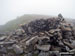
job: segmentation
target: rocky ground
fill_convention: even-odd
[[[69,23],[68,24],[60,13],[56,19],[56,17],[45,19],[41,19],[32,21],[27,24],[21,25],[20,26],[21,28],[14,31],[15,32],[9,32],[11,33],[1,36],[0,37],[0,56],[60,56],[65,54],[69,55],[68,54],[72,56],[73,55],[75,55],[75,30],[74,30],[72,25]]]

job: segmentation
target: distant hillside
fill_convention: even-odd
[[[28,23],[30,21],[37,19],[44,18],[48,18],[52,16],[40,15],[30,14],[28,15],[24,15],[20,17],[18,17],[14,20],[12,20],[6,23],[5,25],[1,26],[0,27],[0,31],[1,33],[11,31],[17,29],[19,26],[19,24]]]
[[[75,28],[75,19],[69,19],[65,21],[68,21],[66,22],[72,23]]]
[[[71,21],[74,25],[75,27],[75,19],[71,20]]]
[[[41,15],[29,14],[25,14],[25,15],[18,17],[17,18],[6,23],[5,25],[1,26],[0,27],[0,33],[2,33],[12,31],[18,28],[19,28],[20,23],[21,24],[28,23],[28,22],[36,19],[45,18],[49,18],[53,16]],[[69,18],[68,22],[70,22],[74,24],[75,26],[75,20],[70,20]]]

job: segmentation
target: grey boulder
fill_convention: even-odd
[[[16,54],[22,54],[23,53],[23,49],[17,45],[15,43],[13,46],[13,50],[14,50]]]

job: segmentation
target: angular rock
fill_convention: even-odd
[[[37,55],[40,56],[49,56],[49,52],[42,52],[42,51]]]
[[[34,44],[39,40],[37,38],[39,37],[36,36],[31,38],[27,41],[26,40],[26,45],[29,46],[30,44]]]
[[[6,54],[7,52],[6,48],[5,47],[1,47],[3,48],[0,48],[0,53],[2,54]]]
[[[51,46],[51,51],[61,51],[61,47],[55,46]]]
[[[27,53],[29,54],[25,54],[24,56],[32,56],[32,53]]]
[[[22,54],[23,53],[23,49],[17,45],[15,43],[13,46],[13,50],[14,50],[16,54]]]
[[[27,56],[32,56],[32,53],[28,53]]]
[[[49,54],[50,52],[50,56],[61,56],[59,52],[60,51],[50,51]]]
[[[22,35],[23,33],[23,29],[17,29],[16,32],[17,35]]]
[[[69,52],[74,53],[75,53],[75,49],[71,49],[73,50],[69,50]]]
[[[15,42],[0,42],[0,45],[10,45],[15,44]]]
[[[49,51],[51,46],[49,45],[36,45],[36,48],[43,51]]]
[[[39,50],[37,50],[33,53],[35,54],[39,54]]]
[[[70,49],[70,48],[66,46],[66,50],[69,51]]]
[[[75,40],[73,40],[71,45],[72,45],[74,49],[75,47]]]
[[[0,41],[4,41],[5,40],[7,36],[2,36],[1,38],[0,36]]]

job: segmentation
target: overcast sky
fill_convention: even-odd
[[[75,19],[75,0],[0,0],[0,25],[2,25],[11,20],[14,19],[18,16],[20,16],[24,14],[39,14],[48,15],[52,15],[57,16],[60,12],[64,17],[68,17],[69,19],[69,17]]]

